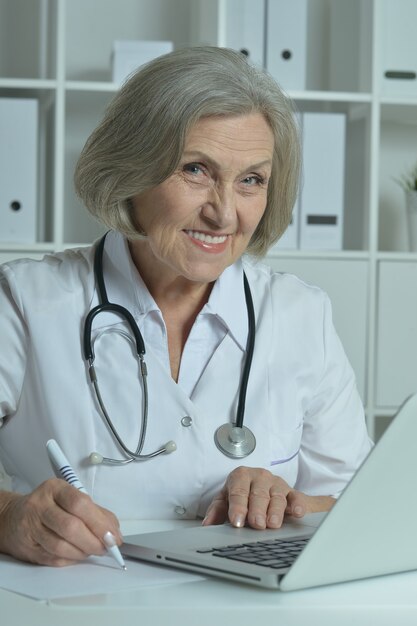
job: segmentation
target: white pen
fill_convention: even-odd
[[[65,481],[83,493],[87,494],[87,492],[83,485],[78,478],[59,445],[54,439],[49,439],[46,444],[47,452],[50,460],[54,468]],[[122,569],[127,570],[125,563],[118,547],[114,535],[109,531],[103,536],[103,541],[109,554],[112,556]]]

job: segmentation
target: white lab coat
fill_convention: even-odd
[[[285,479],[292,486],[313,495],[339,495],[370,449],[362,408],[351,369],[332,324],[331,309],[327,296],[319,289],[305,284],[293,276],[275,272],[265,265],[246,259],[238,262],[238,272],[244,268],[251,287],[256,319],[256,342],[246,399],[245,424],[256,434],[256,450],[246,459],[234,460],[223,455],[215,446],[213,435],[219,425],[235,419],[240,376],[244,355],[228,332],[207,365],[190,398],[148,348],[146,356],[149,391],[149,419],[144,453],[154,451],[170,439],[176,442],[178,451],[149,461],[117,467],[88,465],[87,459],[92,450],[113,458],[122,458],[104,423],[91,386],[81,347],[85,314],[98,302],[93,273],[93,247],[47,256],[42,262],[23,260],[3,265],[0,274],[0,415],[5,417],[0,433],[0,457],[17,491],[29,491],[52,475],[44,443],[54,437],[60,444],[94,501],[114,511],[121,518],[191,518],[202,514],[230,471],[241,465],[266,468]],[[106,332],[96,344],[97,370],[107,409],[127,444],[134,450],[138,437],[143,399],[136,361],[130,343],[113,332]],[[126,305],[140,323],[129,282],[110,257],[106,241],[107,257],[103,269],[110,300]],[[119,319],[109,314],[96,319],[94,335],[106,329],[123,326]],[[183,426],[182,417],[191,416],[191,425]]]

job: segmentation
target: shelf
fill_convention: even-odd
[[[347,92],[325,91],[289,91],[288,93],[289,97],[295,100],[304,101],[340,102],[353,103],[372,103],[372,94],[368,93]]]
[[[412,262],[417,262],[417,253],[405,252],[401,252],[381,251],[377,253],[377,261]]]
[[[417,106],[417,92],[414,97],[388,96],[381,96],[379,100],[381,105],[388,105],[411,106]]]
[[[120,89],[120,85],[112,82],[98,81],[65,81],[65,89],[68,91],[76,91],[107,92],[112,92],[116,93]]]
[[[24,89],[39,90],[56,89],[57,85],[57,81],[52,79],[38,79],[0,78],[0,88],[11,89]]]
[[[270,258],[306,259],[316,260],[320,259],[331,260],[363,260],[367,261],[369,258],[369,253],[365,251],[335,250],[300,250],[274,249],[269,251],[267,255]]]
[[[32,90],[53,90],[57,89],[59,84],[57,80],[49,79],[24,79],[0,78],[0,89]],[[67,81],[63,83],[65,90],[70,91],[116,92],[120,89],[120,85],[112,82],[104,81]]]
[[[402,125],[417,125],[417,116],[416,112],[417,104],[417,99],[415,102],[407,101],[409,102],[401,101],[393,101],[381,103],[381,122],[391,122]]]
[[[38,242],[34,243],[26,242],[0,242],[0,248],[2,252],[16,252],[29,253],[33,252],[36,253],[46,251],[44,252],[49,252],[54,251],[56,247],[53,243],[49,242]]]

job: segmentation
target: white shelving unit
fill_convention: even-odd
[[[401,190],[392,180],[417,160],[417,96],[389,96],[381,91],[383,15],[384,2],[395,2],[397,7],[408,0],[350,0],[360,18],[339,28],[334,19],[334,6],[346,0],[308,0],[308,55],[315,61],[309,70],[306,90],[289,92],[301,111],[344,112],[347,120],[344,245],[343,251],[273,250],[266,260],[276,268],[293,272],[327,290],[333,302],[335,323],[357,375],[359,388],[366,408],[370,433],[377,436],[406,396],[417,390],[417,298],[410,286],[417,283],[417,254],[407,252],[405,206]],[[173,41],[175,47],[201,42],[228,45],[227,17],[228,2],[255,11],[266,6],[262,0],[167,0],[0,0],[0,97],[38,98],[40,104],[39,137],[38,239],[32,244],[0,243],[0,262],[21,256],[41,257],[45,252],[90,242],[102,232],[77,199],[72,188],[72,172],[79,152],[118,87],[111,82],[111,54],[113,41],[117,39],[156,39]],[[351,46],[350,54],[346,54],[346,46]]]

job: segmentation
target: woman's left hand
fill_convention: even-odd
[[[234,527],[241,527],[246,524],[256,529],[279,528],[282,524],[285,515],[289,515],[299,518],[309,513],[329,510],[335,502],[334,498],[327,496],[309,496],[293,489],[281,478],[262,468],[238,467],[230,473],[221,491],[213,500],[207,510],[203,525],[221,524],[229,520]]]

